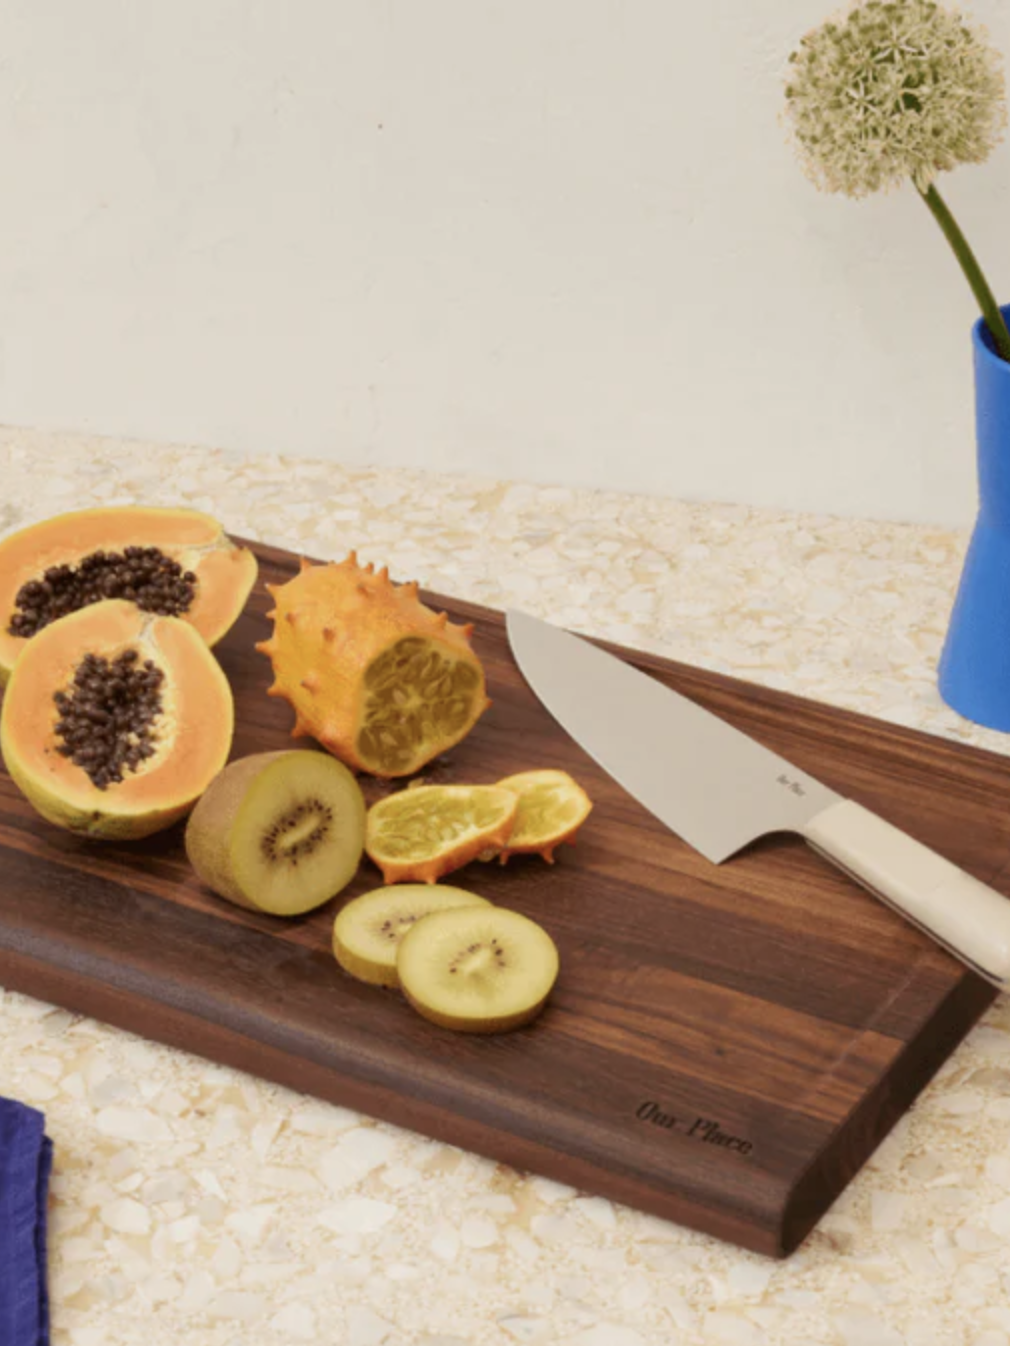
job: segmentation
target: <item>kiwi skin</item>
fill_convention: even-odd
[[[340,967],[354,979],[363,983],[395,989],[399,987],[399,982],[395,967],[380,971],[374,964],[358,957],[349,950],[343,949],[338,954],[334,945],[334,955]]]
[[[479,1021],[473,1020],[465,1020],[434,1010],[412,997],[405,989],[401,987],[407,1000],[420,1015],[440,1027],[454,1031],[478,1034],[490,1034],[512,1030],[527,1025],[540,1015],[549,997],[549,992],[539,1001],[525,1010],[512,1015],[500,1016]]]
[[[203,883],[219,895],[246,909],[262,913],[263,909],[252,902],[234,880],[230,862],[230,835],[238,812],[254,780],[273,761],[311,750],[290,749],[248,755],[229,763],[213,781],[190,815],[186,825],[184,843],[189,862]],[[361,800],[362,829],[364,824],[365,805]]]

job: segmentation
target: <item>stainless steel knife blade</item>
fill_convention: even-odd
[[[780,830],[797,830],[841,796],[693,701],[582,638],[514,609],[506,614],[507,633],[518,666],[538,698],[579,744],[649,811],[710,860],[718,864],[758,837]]]

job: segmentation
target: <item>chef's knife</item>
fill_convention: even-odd
[[[1010,901],[925,845],[849,798],[845,798],[688,698],[583,639],[522,612],[507,612],[507,632],[517,664],[535,694],[571,736],[650,812],[713,863],[722,863],[753,840],[772,832],[792,831],[988,980],[1003,988],[1010,983]]]

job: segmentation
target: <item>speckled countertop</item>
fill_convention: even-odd
[[[284,1346],[507,1346],[513,1342],[571,1346],[780,1346],[1010,1346],[1010,1007],[998,1001],[798,1252],[781,1264],[240,1074],[0,989],[0,1092],[43,1108],[55,1146],[50,1257],[55,1346]],[[388,564],[394,576],[498,607],[513,604],[578,629],[1006,753],[1010,738],[968,725],[940,703],[933,673],[967,537],[944,530],[404,471],[347,469],[328,463],[0,430],[0,533],[67,509],[102,503],[183,504],[215,513],[231,531],[331,559],[356,546],[363,559]]]

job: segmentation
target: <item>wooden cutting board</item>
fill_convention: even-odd
[[[44,823],[0,772],[0,984],[749,1247],[779,1257],[795,1248],[994,997],[994,990],[791,836],[767,839],[720,867],[712,866],[643,810],[572,742],[528,690],[509,655],[502,618],[488,609],[427,595],[455,619],[472,620],[494,703],[466,741],[426,773],[429,780],[489,782],[520,769],[558,765],[583,782],[597,805],[576,846],[562,848],[553,868],[534,856],[467,868],[452,879],[543,923],[561,950],[561,976],[542,1018],[519,1032],[488,1037],[451,1034],[418,1017],[396,993],[358,984],[337,968],[329,949],[337,903],[290,922],[245,912],[203,891],[185,864],[181,826],[138,843],[90,843]],[[633,662],[728,719],[829,784],[926,841],[979,878],[1010,895],[1010,765],[1004,758],[654,657],[624,652]],[[270,629],[263,583],[287,580],[298,567],[290,553],[256,546],[262,572],[245,614],[217,651],[237,696],[236,756],[290,745],[291,710],[266,694],[270,664],[252,648]],[[366,860],[347,898],[377,885],[378,874]],[[365,781],[370,800],[385,788]]]

